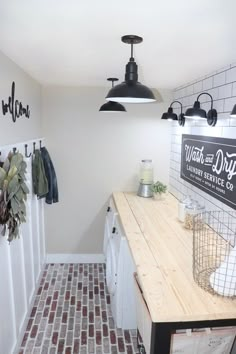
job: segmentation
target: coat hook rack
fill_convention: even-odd
[[[37,143],[33,142],[33,151],[35,154],[35,148],[36,144]]]
[[[27,158],[31,157],[32,154],[30,153],[28,154],[27,150],[28,146],[29,145],[25,144],[25,157]]]
[[[17,149],[16,147],[13,147],[13,154],[15,154]]]

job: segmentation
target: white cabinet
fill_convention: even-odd
[[[107,211],[105,220],[104,237],[103,248],[103,252],[105,256],[106,257],[108,241],[112,233],[114,227],[115,221],[116,218],[118,214],[117,212],[112,198],[109,201],[109,206],[108,204]]]
[[[137,329],[136,309],[135,298],[134,275],[136,268],[129,247],[127,239],[125,237],[121,244],[119,263],[119,267],[121,271],[121,275],[118,279],[118,298],[122,303],[122,319],[121,323],[123,329]]]
[[[138,281],[137,274],[134,275],[135,285],[135,295],[136,307],[137,323],[137,327],[142,338],[143,344],[145,348],[146,353],[149,354],[151,349],[151,340],[152,322],[147,305],[143,296],[143,294],[142,290]]]
[[[135,271],[135,266],[121,222],[113,201],[111,197],[107,211],[105,223],[104,242],[104,253],[106,261],[106,280],[111,301],[111,309],[117,327],[124,329],[137,329],[135,304],[134,295],[134,286],[133,275]]]

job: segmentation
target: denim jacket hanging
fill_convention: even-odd
[[[48,184],[48,192],[46,196],[46,203],[49,204],[55,203],[59,201],[58,196],[58,192],[57,179],[54,167],[49,154],[46,148],[42,146],[41,151],[41,156],[43,161],[45,172],[47,178]]]
[[[32,176],[34,193],[36,194],[39,199],[41,198],[45,198],[48,193],[49,189],[48,188],[48,183],[47,178],[45,172],[44,165],[40,151],[37,148],[34,152],[32,163]]]

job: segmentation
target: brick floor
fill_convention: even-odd
[[[131,354],[138,353],[137,347],[136,334],[135,330],[122,330],[115,327],[111,312],[110,303],[110,299],[105,282],[105,265],[101,264],[46,264],[43,275],[28,322],[26,331],[19,349],[19,354],[55,354],[53,353],[73,354],[77,353],[84,354],[102,354],[109,353],[113,354],[124,353]]]

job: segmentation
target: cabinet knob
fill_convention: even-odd
[[[112,207],[108,206],[107,211],[108,212],[110,212],[111,208]]]
[[[113,227],[112,230],[113,235],[116,231],[116,227]]]

